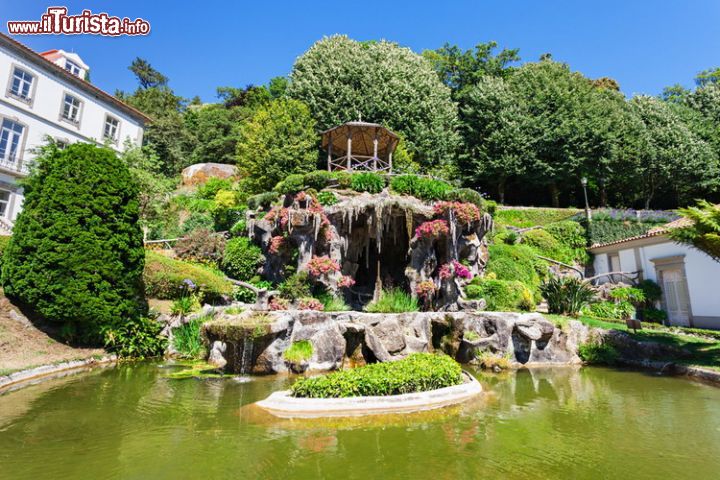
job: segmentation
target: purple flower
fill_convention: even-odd
[[[182,283],[190,290],[194,290],[196,287],[195,283],[190,279],[184,279]]]

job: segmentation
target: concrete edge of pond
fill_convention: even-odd
[[[386,396],[376,396],[320,399],[292,397],[289,390],[275,392],[265,399],[255,403],[260,407],[275,416],[282,418],[307,418],[357,416],[397,413],[408,413],[439,408],[463,402],[472,398],[482,393],[482,388],[479,382],[471,375],[464,371],[465,383],[454,386],[423,392]]]
[[[66,361],[60,363],[43,365],[14,372],[8,375],[0,376],[0,394],[27,386],[42,381],[73,373],[78,370],[98,366],[112,364],[117,361],[117,356],[113,355],[109,355],[99,358],[91,358],[79,360]]]
[[[695,381],[711,385],[715,387],[720,387],[720,371],[717,371],[697,366],[678,364],[671,361],[659,361],[641,360],[635,361],[625,359],[619,363],[629,366],[658,372],[659,374],[677,377],[684,377],[691,381]]]

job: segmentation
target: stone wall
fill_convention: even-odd
[[[575,364],[580,362],[577,352],[578,345],[586,341],[589,334],[587,328],[574,320],[564,329],[559,328],[539,314],[525,314],[505,312],[414,312],[394,314],[376,314],[361,312],[322,312],[306,311],[279,311],[260,314],[249,312],[234,316],[219,314],[216,320],[206,323],[203,328],[203,335],[210,349],[210,361],[230,372],[265,374],[291,371],[300,372],[308,370],[325,371],[379,361],[391,361],[400,359],[414,352],[444,351],[463,363],[474,363],[482,353],[507,359],[512,366],[548,364]],[[296,342],[307,341],[312,345],[312,357],[291,362],[285,359],[284,352]]]

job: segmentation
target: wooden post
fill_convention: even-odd
[[[327,160],[328,164],[327,165],[328,171],[332,170],[331,166],[332,164],[332,144],[333,146],[332,132],[329,133],[328,154]]]
[[[352,171],[351,159],[352,155],[351,156],[352,148],[352,135],[350,131],[348,132],[347,145],[347,167],[346,167],[348,171]]]
[[[373,154],[373,171],[377,171],[378,148],[378,132],[376,127],[375,132],[375,134],[373,142],[374,153]]]

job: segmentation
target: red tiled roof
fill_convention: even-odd
[[[58,50],[51,50],[41,53],[37,53],[28,47],[5,34],[0,33],[0,45],[5,45],[41,64],[62,77],[79,88],[84,90],[91,95],[113,105],[133,117],[147,123],[152,121],[152,119],[140,111],[84,80],[68,72],[48,59],[45,55],[50,56]]]

